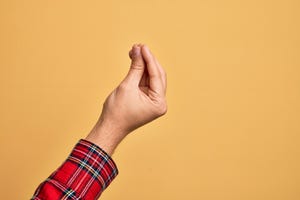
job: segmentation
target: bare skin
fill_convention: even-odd
[[[138,128],[165,114],[167,112],[166,93],[166,73],[157,60],[146,45],[137,44],[132,47],[129,53],[132,62],[128,74],[120,84],[112,92],[106,99],[100,116],[96,124],[86,138],[86,140],[93,142],[99,146],[111,156],[117,146],[129,133]]]

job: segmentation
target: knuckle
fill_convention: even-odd
[[[131,66],[132,69],[142,70],[144,67],[145,66],[141,63],[132,63]]]
[[[129,85],[125,82],[123,82],[118,86],[117,90],[121,92],[127,90],[128,86]]]
[[[162,115],[166,114],[168,109],[166,101],[165,100],[159,103],[161,104],[158,105],[157,112],[158,116],[162,116]]]
[[[166,77],[166,72],[163,67],[162,68],[159,64],[158,67],[161,77],[164,78]]]

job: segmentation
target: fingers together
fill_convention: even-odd
[[[143,76],[146,71],[147,70],[149,78],[149,85],[150,89],[157,93],[161,95],[165,95],[166,89],[166,74],[164,70],[155,57],[146,45],[139,44],[135,44],[132,48],[129,53],[129,57],[130,57],[132,61],[129,76],[135,76],[131,78],[137,85],[139,84]]]

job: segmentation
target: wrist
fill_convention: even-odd
[[[97,145],[103,149],[107,154],[112,155],[114,151],[118,145],[123,139],[126,135],[123,131],[119,130],[115,124],[114,126],[114,123],[107,121],[104,120],[100,117],[99,121],[96,124],[85,139]]]

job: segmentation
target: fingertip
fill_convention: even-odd
[[[142,46],[141,51],[143,55],[146,60],[147,62],[148,60],[148,62],[152,60],[152,52],[151,54],[150,50],[146,44],[145,44],[143,45]]]
[[[129,52],[129,56],[131,60],[133,57],[134,51],[137,46],[136,44],[133,44]]]
[[[132,48],[129,52],[129,56],[132,60],[133,59],[139,56],[141,54],[140,50],[141,52],[141,48],[136,44],[135,45],[134,44]]]
[[[148,48],[146,44],[143,44],[142,47],[144,49]]]
[[[141,43],[136,43],[132,45],[132,50],[138,48],[142,48],[143,44]]]

